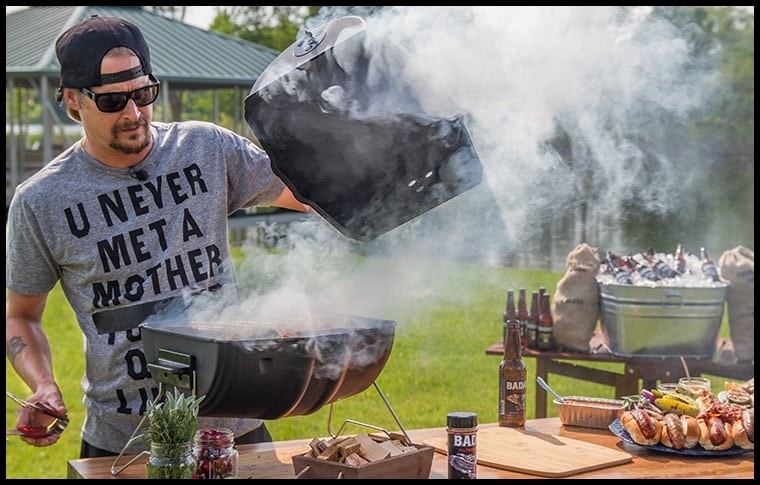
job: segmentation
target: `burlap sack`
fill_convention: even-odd
[[[589,341],[593,334],[597,322],[599,310],[599,293],[596,278],[600,265],[599,249],[582,242],[568,256],[566,273],[557,285],[551,306],[551,312],[554,324],[554,339],[558,349],[589,352]]]
[[[752,361],[754,357],[754,252],[740,245],[733,249],[725,251],[721,256],[718,263],[721,277],[729,283],[727,295],[727,305],[730,333],[737,359],[741,361]]]

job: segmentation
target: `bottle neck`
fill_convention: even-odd
[[[551,314],[550,298],[548,294],[544,294],[541,299],[540,306],[540,310],[539,325],[544,326],[548,326],[553,325],[553,322]]]
[[[504,347],[504,358],[507,359],[512,360],[521,358],[521,347],[519,324],[516,322],[511,322],[507,324],[506,335],[506,339]]]

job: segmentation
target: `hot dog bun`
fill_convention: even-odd
[[[754,449],[754,409],[745,409],[742,415],[742,419],[737,420],[732,424],[731,431],[734,442],[736,445],[744,449]]]
[[[732,434],[732,427],[731,423],[724,422],[718,417],[711,417],[698,417],[697,420],[700,430],[700,434],[699,443],[704,449],[714,451],[721,451],[730,448],[734,445],[734,440]]]
[[[661,438],[661,426],[659,422],[651,417],[644,409],[635,409],[630,411],[625,411],[621,417],[621,423],[626,431],[627,431],[635,443],[645,446],[652,446],[659,443]]]
[[[699,443],[700,433],[700,428],[696,418],[686,414],[680,416],[684,438],[684,448],[688,449],[693,448]]]

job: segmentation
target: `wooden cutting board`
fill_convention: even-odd
[[[477,462],[482,465],[546,477],[562,477],[592,470],[624,464],[632,461],[632,456],[627,453],[578,440],[559,436],[504,427],[480,429],[477,435]],[[448,436],[444,435],[422,441],[428,445],[434,447],[438,453],[448,454]]]

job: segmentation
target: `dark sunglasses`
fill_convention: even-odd
[[[145,107],[155,102],[159,93],[160,82],[151,74],[148,78],[155,83],[149,85],[132,91],[123,92],[96,93],[86,88],[80,88],[80,92],[93,100],[98,108],[101,112],[110,113],[121,111],[125,108],[129,100],[132,99],[138,107]]]

